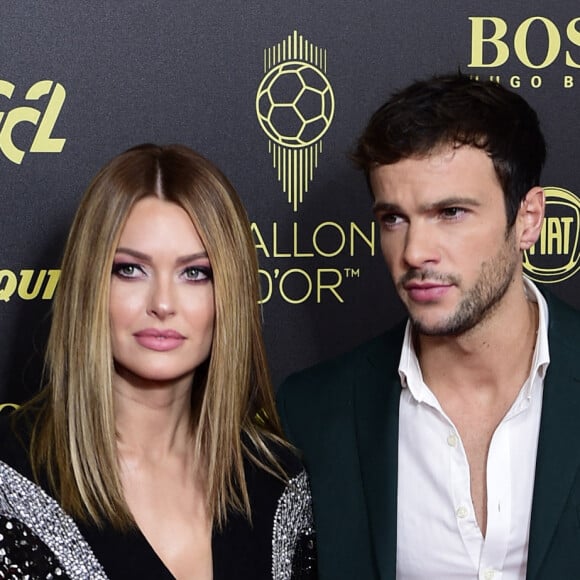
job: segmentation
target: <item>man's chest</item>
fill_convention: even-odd
[[[423,567],[434,577],[474,578],[478,576],[514,580],[525,576],[537,443],[541,408],[526,409],[531,413],[517,413],[503,421],[494,429],[490,426],[483,432],[474,429],[461,432],[451,419],[439,409],[415,402],[403,389],[400,407],[398,454],[397,559],[398,579],[417,577]],[[482,513],[486,526],[481,529]]]

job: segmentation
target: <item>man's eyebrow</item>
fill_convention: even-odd
[[[428,204],[424,204],[420,206],[420,211],[427,211],[440,209],[459,206],[464,206],[479,207],[482,203],[478,200],[470,197],[460,196],[449,196],[451,197],[444,198]]]
[[[399,205],[385,202],[376,202],[373,204],[372,211],[373,213],[384,212],[394,213],[398,213],[403,212]]]
[[[477,207],[481,205],[481,202],[474,198],[461,196],[451,196],[426,204],[419,205],[419,211],[424,212],[457,206],[466,206]],[[379,201],[381,202],[375,202],[372,209],[373,213],[383,212],[394,213],[405,213],[403,209],[397,204]]]

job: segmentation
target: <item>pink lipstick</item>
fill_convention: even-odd
[[[170,329],[162,330],[160,329],[148,328],[133,334],[139,344],[144,347],[151,350],[162,352],[173,350],[177,348],[183,344],[185,337],[178,332]]]

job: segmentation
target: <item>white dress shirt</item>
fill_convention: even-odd
[[[528,297],[539,304],[539,320],[537,337],[530,373],[513,404],[493,434],[487,461],[487,531],[484,539],[477,523],[470,491],[470,475],[467,457],[458,432],[423,379],[413,344],[411,326],[407,324],[399,367],[403,388],[400,400],[397,531],[397,580],[433,579],[438,580],[525,580],[536,456],[542,404],[543,381],[549,362],[549,354],[547,333],[548,311],[545,300],[534,285],[526,279]]]

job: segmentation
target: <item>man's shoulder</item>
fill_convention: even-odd
[[[568,303],[559,298],[554,294],[542,288],[542,293],[546,300],[548,307],[550,318],[550,323],[560,324],[565,323],[571,319],[575,322],[570,326],[573,327],[578,331],[578,327],[575,325],[576,321],[580,319],[580,310],[579,310]]]
[[[361,369],[369,365],[379,367],[379,372],[385,369],[395,369],[399,361],[405,326],[405,320],[385,332],[361,344],[347,352],[290,375],[282,384],[278,390],[279,396],[285,396],[291,393],[301,398],[303,391],[307,391],[306,395],[310,398],[319,395],[325,397],[329,388],[335,396],[342,386],[348,386],[359,374]]]
[[[577,338],[580,334],[580,311],[562,300],[550,292],[542,289],[548,308],[549,317],[548,326],[548,333],[550,344],[555,342],[559,344],[560,342],[568,343],[571,338]]]
[[[549,316],[548,329],[548,336],[550,351],[551,365],[560,369],[561,365],[570,365],[577,370],[573,372],[577,375],[580,371],[580,359],[578,356],[577,341],[580,336],[580,311],[548,292],[543,291],[548,307]]]

